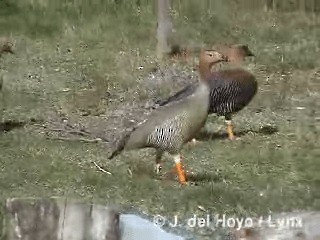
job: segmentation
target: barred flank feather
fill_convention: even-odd
[[[177,164],[179,180],[182,184],[186,182],[185,176],[181,167],[181,163],[176,161],[180,160],[179,154],[184,144],[194,137],[197,133],[204,125],[208,115],[210,87],[207,79],[203,79],[203,81],[187,90],[191,94],[181,97],[181,101],[175,101],[174,104],[168,104],[168,106],[159,108],[154,111],[132,131],[120,140],[115,151],[110,155],[109,160],[116,156],[124,150],[128,150],[152,147],[156,149],[157,151],[156,163],[159,164],[163,152],[167,152],[175,157],[174,159]],[[202,51],[200,56],[201,68],[205,67],[209,72],[211,63],[223,61],[227,59],[221,54],[215,51],[210,50],[208,51]]]
[[[244,108],[251,100],[257,92],[257,83],[255,77],[250,73],[244,70],[240,69],[229,69],[212,73],[209,81],[210,87],[210,101],[209,114],[215,113],[219,115],[225,115],[237,112]],[[196,84],[191,84],[186,87],[172,96],[165,100],[160,103],[160,106],[163,106],[173,102],[178,101],[192,94],[196,88]]]
[[[218,72],[214,74],[210,82],[210,103],[209,114],[213,113],[217,113],[219,115],[225,115],[237,112],[243,109],[247,105],[248,105],[256,93],[257,91],[257,83],[254,76],[250,73],[246,71],[239,69],[235,69],[231,70],[226,70]]]
[[[179,146],[183,144],[182,134],[183,130],[186,127],[182,117],[184,116],[178,115],[173,118],[166,121],[162,124],[158,126],[156,126],[154,130],[148,137],[147,144],[158,148],[164,151],[166,150],[170,152],[175,152],[179,150],[178,147]]]

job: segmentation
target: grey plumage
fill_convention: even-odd
[[[152,113],[147,120],[144,121],[131,132],[121,139],[116,149],[109,158],[110,160],[117,155],[123,150],[137,149],[147,147],[151,147],[169,152],[171,154],[178,154],[184,144],[194,137],[194,135],[204,126],[208,113],[209,103],[208,99],[209,95],[209,89],[207,85],[201,83],[193,93],[181,101],[176,101],[175,103],[165,107],[161,107]]]
[[[210,92],[209,85],[206,78],[202,78],[202,80],[197,86],[191,94],[186,97],[171,104],[159,108],[152,112],[146,120],[142,122],[120,140],[117,147],[109,157],[111,159],[119,154],[124,150],[128,150],[151,147],[157,150],[156,160],[158,166],[160,162],[161,158],[163,152],[167,152],[174,156],[175,161],[180,183],[186,184],[185,174],[180,161],[180,151],[184,144],[192,139],[195,135],[204,125],[208,115],[209,103],[209,96]],[[202,51],[200,57],[200,61],[204,67],[206,67],[208,72],[212,63],[226,60],[223,55],[215,51]]]
[[[257,92],[257,83],[255,77],[250,73],[244,70],[240,69],[230,69],[226,70],[218,71],[211,74],[209,83],[210,89],[210,106],[208,112],[210,114],[215,113],[219,115],[226,115],[234,113],[239,111],[245,107],[251,100]],[[190,84],[172,96],[158,103],[161,107],[174,102],[178,101],[192,94],[197,87],[198,83],[194,84]]]

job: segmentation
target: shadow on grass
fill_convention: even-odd
[[[222,180],[221,176],[220,176],[216,174],[211,174],[207,172],[200,172],[196,173],[192,172],[193,173],[187,173],[187,180],[196,184],[202,182],[221,182]]]
[[[175,169],[176,168],[169,169],[165,169],[161,174],[157,175],[153,169],[146,165],[142,163],[136,163],[138,164],[132,166],[129,171],[133,171],[129,175],[133,174],[133,178],[138,179],[144,178],[148,178],[156,180],[160,180],[162,182],[167,182],[177,183],[178,181],[177,175]],[[214,174],[207,172],[188,172],[187,170],[186,176],[188,181],[196,185],[199,183],[204,182],[221,182],[223,177],[219,174]]]
[[[193,185],[197,185],[202,182],[202,183],[207,182],[222,182],[223,180],[222,176],[218,174],[214,174],[206,172],[188,172],[187,170],[186,174],[186,178],[188,182],[189,182]],[[152,178],[153,177],[156,179],[167,182],[168,181],[174,182],[178,182],[178,180],[176,172],[173,170],[170,171],[168,171],[160,175],[153,174]]]
[[[26,123],[27,122],[15,121],[6,121],[2,123],[0,123],[0,134],[4,132],[8,132],[16,128],[18,128],[23,127]]]
[[[235,132],[235,134],[238,138],[239,137],[243,136],[249,133],[265,135],[272,135],[278,132],[279,131],[277,127],[275,126],[274,126],[267,125],[262,127],[258,130],[245,130],[237,132]],[[204,131],[197,136],[198,141],[199,140],[206,141],[211,140],[220,139],[227,139],[228,137],[228,136],[227,132],[221,133],[213,132],[215,133]]]

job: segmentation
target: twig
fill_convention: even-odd
[[[99,138],[101,141],[102,142],[106,142],[110,143],[111,141],[107,138],[103,137],[99,137]]]
[[[98,170],[102,171],[104,173],[108,173],[106,174],[112,175],[112,173],[102,168],[94,161],[92,161],[94,165],[98,168]]]
[[[101,139],[99,138],[91,139],[79,138],[75,138],[59,137],[47,137],[47,139],[61,140],[64,141],[80,141],[84,142],[93,143],[101,142]]]
[[[60,140],[71,141],[80,141],[92,143],[99,142],[110,142],[110,140],[106,138],[102,137],[95,137],[93,133],[82,128],[78,129],[70,124],[63,124],[58,126],[57,122],[52,121],[48,120],[48,122],[52,123],[56,126],[48,127],[50,126],[43,124],[44,125],[39,125],[37,126],[45,128],[48,133],[51,131],[52,132],[60,132],[66,134],[82,136],[88,137],[86,138],[75,138],[77,139],[71,138],[63,137],[59,137],[53,138],[55,137],[48,137],[48,138]],[[95,138],[93,139],[87,139],[89,138]]]
[[[54,131],[63,132],[71,134],[75,134],[84,136],[88,136],[89,134],[88,132],[80,130],[70,130],[59,128],[55,128],[57,129],[49,129],[47,130]]]
[[[33,126],[39,126],[37,127],[47,128],[47,126],[45,124],[33,123]]]

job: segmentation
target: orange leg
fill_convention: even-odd
[[[228,136],[229,140],[235,140],[236,138],[233,131],[233,125],[231,120],[226,120],[227,128]]]
[[[175,156],[174,155],[175,166],[177,173],[180,184],[184,185],[187,184],[186,174],[183,167],[181,160],[181,158],[180,154]]]
[[[180,163],[176,163],[176,166],[178,177],[180,184],[184,184],[183,185],[187,183],[185,171],[184,170],[181,161]]]

